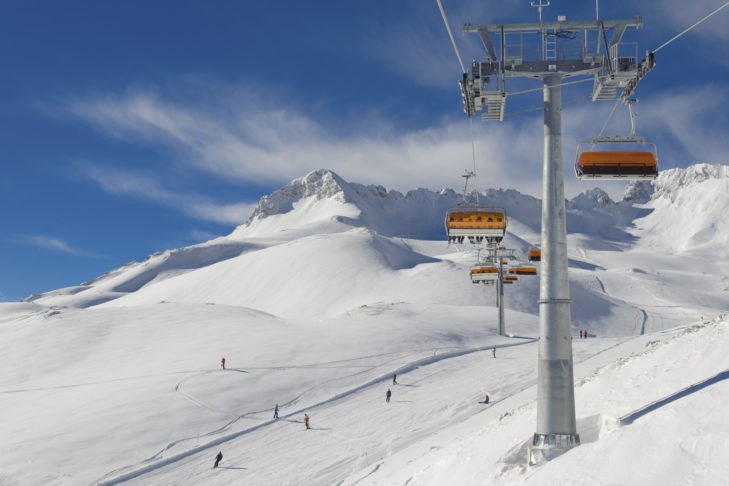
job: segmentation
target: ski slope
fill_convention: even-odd
[[[584,445],[540,467],[524,467],[526,442],[534,432],[539,278],[525,277],[506,289],[508,338],[497,335],[493,288],[471,285],[467,274],[477,255],[441,241],[443,209],[459,202],[454,191],[415,190],[405,195],[379,187],[348,183],[330,171],[316,171],[263,198],[249,221],[227,236],[187,248],[166,251],[115,269],[89,282],[0,306],[0,417],[0,484],[435,484],[658,484],[672,479],[711,485],[728,472],[723,459],[729,451],[729,422],[719,409],[728,397],[726,356],[729,301],[729,228],[722,217],[729,208],[729,171],[723,166],[702,165],[662,173],[650,187],[628,186],[625,201],[614,202],[599,190],[589,191],[568,202],[568,235],[578,426]],[[489,190],[482,198],[507,210],[510,220],[505,244],[523,255],[539,237],[539,201],[512,190]],[[218,450],[225,454],[219,470],[210,469]],[[312,430],[304,430],[303,414],[311,416]],[[280,404],[280,421],[272,420],[274,405]],[[579,339],[577,330],[588,329],[591,338]],[[392,402],[385,404],[386,389],[393,390]],[[478,403],[487,393],[492,401],[488,406]],[[223,356],[229,369],[218,369]],[[633,417],[621,427],[620,417]]]

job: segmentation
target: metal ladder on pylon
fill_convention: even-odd
[[[545,48],[544,52],[545,58],[544,60],[557,60],[557,36],[553,33],[545,33],[544,40]]]

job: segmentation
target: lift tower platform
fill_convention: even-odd
[[[628,96],[642,75],[637,58],[637,44],[620,42],[627,27],[642,28],[642,19],[613,20],[569,21],[560,16],[557,22],[542,22],[542,9],[550,4],[531,2],[539,11],[539,23],[471,25],[466,23],[462,31],[478,34],[483,42],[486,60],[473,62],[470,73],[465,73],[460,83],[466,112],[469,117],[481,110],[483,120],[503,120],[507,96],[506,77],[527,77],[541,80],[543,84],[544,116],[543,194],[541,239],[542,269],[540,278],[539,319],[540,334],[538,368],[538,406],[537,425],[530,449],[530,461],[536,448],[542,456],[547,457],[578,445],[580,441],[576,428],[567,249],[562,150],[561,98],[562,84],[569,78],[580,76],[593,76],[592,101],[615,98],[619,87],[623,89],[621,100]]]

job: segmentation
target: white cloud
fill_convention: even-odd
[[[365,121],[337,121],[336,134],[294,107],[285,110],[265,102],[253,92],[247,92],[244,101],[233,92],[220,89],[217,96],[235,108],[214,108],[220,104],[218,99],[190,104],[175,103],[149,91],[87,100],[70,105],[73,114],[113,135],[134,143],[141,142],[174,151],[185,164],[230,182],[258,182],[281,184],[319,168],[332,169],[350,181],[381,184],[393,189],[460,187],[462,170],[471,168],[472,161],[469,125],[465,117],[436,120],[429,128],[397,130],[394,121],[369,113]],[[726,130],[726,115],[717,108],[727,103],[726,89],[696,87],[683,93],[643,98],[638,108],[639,132],[658,143],[666,167],[682,167],[701,161],[725,163],[721,134]],[[543,132],[541,112],[507,118],[504,123],[473,121],[480,189],[504,187],[513,188],[540,197],[541,191]],[[181,209],[185,213],[198,219],[236,224],[245,220],[254,205],[246,203],[219,205],[199,195],[180,195],[162,187],[152,178],[112,170],[89,167],[88,174],[110,193],[132,195]],[[615,198],[622,194],[624,183],[584,183],[570,177],[576,143],[598,134],[612,103],[565,105],[563,118],[565,181],[566,195],[571,196],[596,185],[603,187]],[[629,124],[625,108],[620,107],[607,131],[628,132]],[[571,88],[564,88],[565,99]]]
[[[72,247],[66,242],[59,238],[43,235],[30,235],[20,238],[26,243],[41,248],[53,250],[78,256],[94,256],[89,253]]]
[[[235,112],[209,112],[202,106],[174,104],[150,92],[133,92],[124,96],[97,98],[69,106],[72,113],[118,138],[165,147],[183,155],[183,159],[198,170],[229,180],[283,183],[318,168],[330,168],[352,181],[383,184],[396,189],[407,190],[418,186],[438,188],[460,184],[460,174],[472,164],[470,133],[467,119],[443,120],[432,127],[397,134],[391,121],[369,114],[365,122],[349,123],[347,132],[354,135],[336,136],[314,120],[292,109],[262,108],[262,101],[251,98]],[[541,148],[541,139],[533,137],[533,130],[541,131],[538,124],[484,124],[474,120],[479,170],[488,187],[510,186],[533,192],[529,175]],[[170,205],[184,205],[187,213],[196,217],[230,222],[248,208],[243,204],[221,207],[195,197],[182,197],[163,188],[151,179],[112,170],[89,167],[88,172],[106,191],[117,194],[129,194]],[[507,164],[517,179],[509,178],[501,167]],[[230,93],[220,93],[221,97],[228,99]]]
[[[216,238],[222,235],[220,235],[205,231],[193,229],[188,234],[189,239],[195,242],[205,242]]]
[[[256,206],[253,203],[217,204],[202,196],[193,194],[180,194],[162,187],[153,177],[92,165],[84,165],[83,170],[87,176],[99,184],[101,188],[112,194],[130,196],[151,201],[180,210],[183,214],[202,220],[235,225],[243,224]]]

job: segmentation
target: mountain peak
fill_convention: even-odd
[[[614,202],[605,191],[600,188],[596,187],[585,191],[574,198],[573,198],[571,202],[578,205],[582,202],[589,201],[597,204],[601,206],[605,206],[614,204]]]
[[[314,196],[318,199],[332,198],[342,202],[346,201],[345,189],[350,185],[338,175],[329,169],[319,169],[309,173],[302,177],[293,180],[285,186],[269,195],[263,196],[259,201],[257,206],[248,221],[274,214],[289,212],[293,207],[294,202],[304,198]]]
[[[638,180],[634,181],[630,181],[626,186],[623,196],[623,201],[646,202],[651,199],[654,192],[653,182],[645,180]]]

